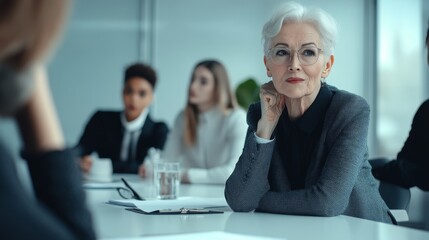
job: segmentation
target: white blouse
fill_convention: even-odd
[[[193,147],[187,147],[184,141],[184,112],[182,111],[177,117],[173,128],[168,137],[162,156],[163,160],[170,161],[180,161],[182,174],[186,172],[191,183],[207,183],[224,184],[234,169],[236,163],[241,155],[247,131],[246,114],[241,108],[235,109],[224,115],[219,108],[215,108],[200,114],[197,130],[197,139]]]

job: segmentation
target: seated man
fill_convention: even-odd
[[[153,95],[155,84],[157,79],[155,71],[149,66],[138,63],[128,67],[125,72],[124,85],[122,94],[124,106],[124,111],[97,111],[91,118],[86,126],[85,130],[79,141],[77,147],[82,158],[80,164],[83,171],[88,172],[92,165],[92,161],[89,155],[95,151],[100,158],[110,158],[112,161],[114,173],[138,173],[139,167],[143,162],[148,151],[151,147],[159,149],[163,149],[168,132],[168,128],[166,124],[162,122],[154,122],[151,118],[149,112],[149,107],[153,99]]]

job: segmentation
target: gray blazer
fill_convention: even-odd
[[[257,144],[254,133],[261,115],[260,103],[254,104],[249,108],[247,119],[249,126],[243,151],[232,174],[226,182],[225,197],[230,207],[235,211],[257,211],[287,214],[325,216],[334,216],[342,214],[377,221],[391,223],[387,206],[379,194],[376,181],[371,173],[371,168],[368,161],[367,140],[370,110],[365,100],[357,95],[328,86],[333,93],[333,97],[326,114],[320,139],[317,143],[314,157],[310,163],[307,172],[304,189],[291,190],[290,183],[285,171],[280,168],[274,168],[272,174],[275,175],[277,192],[271,191],[267,176],[270,168],[271,159],[280,158],[279,153],[274,149],[275,141],[264,144]]]

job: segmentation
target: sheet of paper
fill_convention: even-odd
[[[116,182],[108,182],[104,183],[96,182],[87,182],[82,185],[84,189],[115,189],[119,187],[124,187],[124,185],[123,183],[119,181],[114,181]]]
[[[117,205],[129,207],[136,207],[146,212],[154,212],[152,211],[171,209],[173,210],[183,208],[193,209],[204,208],[223,208],[228,206],[227,202],[226,202],[225,198],[212,198],[190,197],[182,197],[172,200],[148,200],[144,201],[132,200],[110,200],[106,203]]]
[[[121,206],[126,207],[136,207],[136,203],[141,200],[128,199],[130,200],[122,199],[117,199],[113,200],[110,200],[106,202],[108,204]]]
[[[217,231],[213,231],[211,232],[203,232],[193,233],[181,234],[177,234],[158,236],[152,236],[136,238],[115,238],[115,240],[137,240],[141,239],[150,240],[167,240],[171,239],[178,240],[209,239],[235,240],[239,239],[242,240],[277,240],[281,238],[275,238],[255,236],[241,234],[225,232]],[[280,239],[286,239],[285,237]]]

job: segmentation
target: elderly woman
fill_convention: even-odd
[[[334,61],[333,51],[336,33],[336,25],[332,17],[321,9],[308,9],[296,3],[287,3],[263,27],[264,58],[267,74],[272,80],[262,86],[260,91],[261,103],[253,104],[249,109],[247,118],[249,126],[244,148],[232,174],[227,181],[225,191],[227,202],[234,211],[257,211],[288,214],[325,216],[333,216],[341,214],[383,222],[392,223],[387,207],[379,194],[376,182],[371,173],[371,168],[367,160],[367,147],[366,143],[369,120],[369,107],[363,98],[328,85],[323,80],[330,74]]]
[[[12,155],[4,144],[0,141],[0,234],[2,239],[95,239],[90,214],[86,206],[84,195],[81,185],[81,176],[71,151],[66,148],[63,136],[50,93],[46,74],[44,68],[45,56],[49,51],[60,31],[67,11],[68,1],[62,0],[5,0],[1,2],[0,39],[0,115],[13,117],[16,121],[23,144],[22,155],[27,161],[36,199],[25,190],[19,180]]]

